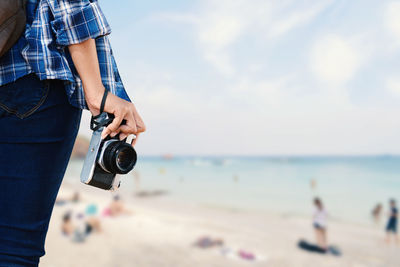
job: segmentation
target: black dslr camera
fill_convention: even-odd
[[[108,136],[103,141],[101,138],[101,134],[104,128],[112,122],[114,115],[103,112],[104,103],[102,103],[101,113],[98,116],[92,117],[91,126],[93,133],[90,143],[88,152],[86,156],[81,174],[81,182],[93,186],[106,190],[115,190],[119,188],[120,184],[117,174],[126,174],[134,168],[137,160],[137,155],[132,145],[126,142],[126,138],[120,142],[119,135],[112,137]]]

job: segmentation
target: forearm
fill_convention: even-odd
[[[81,43],[70,45],[68,47],[70,53],[75,67],[82,81],[85,97],[90,109],[99,109],[98,105],[100,104],[101,98],[104,92],[104,87],[102,83],[96,48],[95,39],[89,39]]]
[[[96,1],[92,1],[82,9],[76,8],[73,13],[68,13],[64,7],[69,5],[62,4],[65,0],[53,1],[57,5],[52,8],[58,9],[63,15],[56,19],[55,23],[59,28],[57,44],[67,46],[69,50],[73,63],[82,81],[83,88],[87,105],[93,116],[99,114],[101,101],[105,90],[102,80],[96,46],[95,38],[106,35],[110,33],[110,29]],[[136,134],[136,137],[146,129],[142,119],[136,109],[134,104],[121,98],[110,92],[105,100],[104,111],[115,116],[113,120],[103,131],[102,136],[103,138],[109,135],[114,136],[120,132],[120,139],[124,139],[131,134]],[[132,145],[136,144],[137,138],[133,141]],[[84,20],[87,24],[80,24]],[[82,27],[87,30],[78,30]],[[124,120],[126,124],[120,124]],[[69,34],[64,33],[69,30]],[[87,40],[82,42],[81,40]]]
[[[101,100],[105,89],[102,83],[100,69],[97,54],[95,39],[90,39],[81,43],[68,46],[74,65],[82,81],[86,101],[89,109],[93,115],[97,115],[99,112]],[[114,118],[112,123],[108,125],[102,133],[102,138],[108,135],[114,136],[121,132],[120,138],[122,139],[126,138],[129,134],[136,134],[136,137],[146,129],[142,119],[138,113],[133,103],[131,103],[113,94],[108,94],[104,109],[105,112],[113,114]],[[120,125],[123,119],[127,122],[123,125]],[[133,141],[132,146],[136,143],[137,138]]]

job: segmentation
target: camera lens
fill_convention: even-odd
[[[103,158],[103,164],[105,168],[109,171],[113,173],[120,174],[125,174],[131,171],[135,165],[137,160],[137,156],[136,152],[133,147],[129,144],[125,142],[120,141],[116,141],[111,143],[105,148]]]
[[[122,147],[117,155],[116,159],[117,167],[118,165],[119,169],[124,170],[128,169],[132,162],[137,160],[133,149],[130,149],[130,147]]]

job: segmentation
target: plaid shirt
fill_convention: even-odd
[[[52,79],[65,80],[65,88],[71,104],[82,109],[87,108],[82,85],[67,48],[68,45],[80,43],[91,38],[95,38],[100,69],[103,85],[112,93],[126,100],[130,101],[120,78],[107,35],[111,32],[109,25],[96,0],[27,0],[27,23],[25,33],[13,47],[10,51],[0,58],[0,86],[12,82],[30,73],[35,73],[41,80]]]

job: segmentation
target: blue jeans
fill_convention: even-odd
[[[41,81],[32,74],[24,77],[12,83],[0,87],[0,267],[38,266],[39,258],[45,254],[44,245],[49,222],[56,197],[65,172],[80,124],[81,110],[70,105],[67,98],[62,81],[55,80]]]

